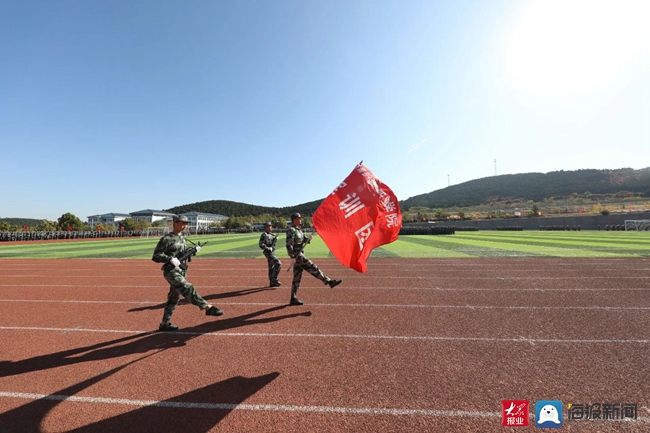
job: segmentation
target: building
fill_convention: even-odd
[[[130,217],[134,220],[147,221],[151,223],[163,220],[167,221],[171,221],[175,214],[163,211],[147,209],[139,211],[130,213]]]
[[[93,226],[100,223],[102,224],[117,225],[119,222],[131,217],[129,214],[115,213],[107,213],[105,214],[88,216],[88,225]]]
[[[191,230],[204,229],[209,228],[214,222],[221,223],[225,222],[228,218],[227,216],[216,214],[197,212],[189,212],[183,213],[180,215],[186,216],[189,220],[188,228]]]
[[[138,221],[147,221],[152,224],[159,221],[171,222],[175,213],[149,209],[139,211],[129,213],[131,214],[111,213],[88,216],[88,225],[93,226],[99,223],[106,224],[112,224],[116,225],[121,221],[128,218]],[[208,229],[214,222],[223,223],[229,218],[225,215],[197,212],[192,211],[181,214],[185,216],[189,219],[188,229],[196,231],[198,229]]]

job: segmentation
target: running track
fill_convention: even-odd
[[[537,427],[511,428],[501,427],[501,400],[514,399],[537,400],[560,400],[566,403],[637,403],[639,419],[635,421],[566,421],[562,431],[650,431],[650,259],[551,259],[505,258],[501,259],[371,259],[368,274],[358,274],[329,259],[314,260],[331,278],[343,278],[343,285],[331,290],[306,273],[299,294],[305,306],[288,307],[290,275],[281,270],[282,288],[266,289],[266,262],[261,259],[195,259],[187,277],[204,297],[227,312],[220,318],[207,318],[195,307],[181,302],[172,320],[182,328],[178,333],[156,333],[167,291],[158,265],[146,260],[3,260],[0,269],[0,433],[49,432],[472,432],[531,431]]]

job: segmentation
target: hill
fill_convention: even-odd
[[[200,202],[178,206],[165,210],[174,213],[181,213],[193,211],[225,215],[226,216],[255,216],[265,214],[269,214],[286,217],[296,212],[307,215],[312,215],[324,199],[318,200],[290,207],[266,207],[230,201],[216,200]]]
[[[0,218],[0,223],[5,222],[13,226],[22,227],[26,225],[30,227],[37,226],[42,220],[38,219],[22,218]]]
[[[628,168],[613,170],[600,170],[590,169],[571,171],[560,171],[545,173],[531,173],[493,176],[470,181],[406,199],[399,202],[402,209],[407,210],[413,207],[441,208],[477,206],[496,201],[518,200],[538,202],[547,199],[569,196],[576,194],[587,196],[596,195],[633,193],[631,194],[650,196],[650,167],[638,170]]]
[[[400,206],[404,212],[414,207],[423,207],[428,209],[478,206],[497,202],[520,201],[531,201],[538,202],[549,199],[567,197],[576,194],[596,198],[600,195],[618,195],[622,197],[633,195],[650,197],[650,167],[638,170],[627,168],[612,170],[604,170],[588,169],[572,171],[558,171],[546,173],[529,173],[488,177],[474,180],[416,196],[400,201]],[[166,209],[170,212],[179,213],[194,211],[212,213],[230,216],[255,216],[265,214],[284,216],[297,212],[311,216],[324,199],[310,202],[289,207],[266,207],[230,201],[216,200],[193,203]]]

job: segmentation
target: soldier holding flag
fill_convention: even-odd
[[[350,174],[320,205],[312,217],[314,226],[327,246],[340,263],[362,273],[367,272],[367,261],[373,249],[397,240],[402,224],[402,216],[397,198],[391,189],[377,178],[361,161]]]
[[[340,284],[343,280],[333,280],[326,276],[312,261],[305,257],[304,253],[304,249],[307,243],[311,241],[313,235],[306,237],[302,231],[302,217],[298,212],[291,215],[292,224],[287,231],[286,246],[288,254],[291,259],[291,264],[288,270],[293,267],[293,276],[290,305],[304,305],[297,297],[297,292],[300,286],[303,270],[305,270],[325,284],[333,288]]]

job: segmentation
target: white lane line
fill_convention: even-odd
[[[650,287],[612,288],[501,288],[473,288],[469,287],[459,288],[429,287],[381,287],[373,286],[369,287],[351,286],[345,285],[345,290],[395,290],[402,291],[409,290],[456,291],[460,292],[483,291],[490,292],[494,291],[517,292],[533,291],[540,292],[580,292],[584,291],[588,292],[625,291],[650,291]],[[98,285],[94,284],[90,286],[82,284],[0,284],[0,287],[15,287],[60,288],[95,289],[102,288],[137,288],[142,289],[146,288],[155,289],[159,289],[164,285],[159,284],[153,285]],[[202,289],[256,289],[248,285],[214,285],[198,284]],[[323,287],[304,285],[300,289],[320,289]],[[275,290],[266,288],[270,291]]]
[[[89,329],[70,329],[71,333],[78,332],[129,334],[138,334],[147,335],[156,334],[162,337],[180,335],[220,337],[251,337],[274,338],[321,338],[344,339],[365,339],[419,341],[443,341],[466,342],[496,342],[509,343],[542,344],[546,343],[551,344],[639,344],[644,345],[650,343],[650,339],[548,339],[522,338],[472,337],[418,336],[382,335],[338,334],[262,333],[212,332],[207,333],[179,331],[171,333],[160,333],[153,331],[131,330]],[[0,331],[33,331],[60,332],[70,328],[0,326]]]
[[[650,279],[650,276],[637,275],[627,276],[518,276],[460,276],[456,275],[448,276],[439,276],[434,275],[430,276],[382,276],[374,275],[370,278],[375,279],[407,280],[411,279],[420,280],[441,280],[450,279],[455,281],[462,280],[495,280],[499,281],[508,280],[590,280],[603,280]],[[107,279],[131,279],[139,278],[160,279],[160,275],[99,275],[95,274],[85,275],[76,275],[28,274],[8,274],[1,276],[15,278],[21,277],[30,278],[47,278],[49,279],[58,277],[67,279],[80,278]],[[242,279],[259,278],[263,279],[265,275],[250,275],[250,269],[241,271],[248,273],[245,275],[215,275],[214,278]],[[352,279],[367,279],[367,276],[350,275],[346,275],[341,278]]]
[[[11,398],[31,400],[47,400],[75,402],[97,404],[110,404],[141,407],[154,407],[188,409],[219,410],[237,410],[260,411],[346,414],[363,415],[415,416],[453,418],[501,418],[501,413],[497,412],[450,410],[383,408],[364,408],[325,406],[308,406],[261,404],[246,404],[191,402],[182,402],[147,400],[123,399],[99,397],[87,397],[53,394],[49,395],[43,394],[12,392],[0,392],[0,398]],[[650,422],[650,417],[639,417],[636,419],[628,418],[620,420],[597,420],[603,422],[615,421],[624,422]],[[530,418],[535,418],[533,413]]]
[[[310,303],[308,307],[321,307],[382,308],[407,308],[430,309],[463,309],[478,310],[482,309],[491,310],[582,310],[607,311],[650,311],[650,307],[599,306],[506,306],[472,305],[431,305],[409,304],[372,304],[350,303],[343,304],[333,303]],[[143,301],[139,302],[131,301],[87,300],[32,300],[10,299],[0,299],[0,302],[27,303],[99,304],[159,305],[165,302],[162,300],[157,302],[151,301]],[[219,302],[219,305],[270,306],[277,306],[282,304],[266,302]]]
[[[82,328],[81,324],[80,326],[79,324],[78,326],[72,329],[68,329],[64,331],[63,330],[63,334],[65,334],[73,330],[78,330]]]
[[[497,418],[501,415],[497,412],[463,411],[411,409],[365,408],[318,406],[277,405],[255,404],[210,403],[200,402],[183,402],[125,399],[60,395],[52,395],[11,392],[0,392],[0,397],[9,398],[16,398],[32,400],[49,400],[78,402],[100,404],[113,404],[145,407],[143,406],[190,409],[225,410],[278,411],[289,412],[336,413],[370,415],[387,415],[468,418]]]

